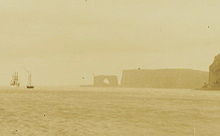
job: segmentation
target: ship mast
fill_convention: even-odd
[[[32,86],[32,84],[31,73],[28,73],[28,84],[26,85],[31,86]]]
[[[26,70],[26,71],[28,74],[28,79],[27,86],[25,87],[30,88],[34,88],[34,86],[32,84],[32,79],[31,72]]]
[[[16,72],[12,75],[12,79],[10,85],[13,87],[19,87],[20,85],[18,76],[18,72]]]

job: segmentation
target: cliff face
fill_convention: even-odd
[[[210,65],[209,70],[209,88],[220,88],[220,54],[216,56],[213,63]]]
[[[208,82],[208,72],[199,71],[195,70],[187,69],[162,69],[158,70],[124,70],[123,72],[121,84],[124,87],[141,87],[160,88],[198,88],[202,86],[203,86],[204,82]]]

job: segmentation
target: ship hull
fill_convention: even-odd
[[[26,88],[31,89],[35,88],[33,87],[35,86],[26,86]]]

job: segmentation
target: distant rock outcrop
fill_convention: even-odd
[[[95,76],[94,79],[94,86],[97,87],[117,87],[118,85],[118,81],[117,76],[111,75],[98,75],[100,76]]]
[[[147,70],[138,69],[134,70],[124,70],[122,75],[122,79],[121,83],[122,87],[137,87],[141,88],[145,87],[156,88],[198,88],[202,86],[205,82],[208,82],[208,72],[201,71],[188,69],[167,69],[151,70]]]
[[[209,88],[213,89],[218,88],[220,89],[220,54],[216,56],[213,63],[210,65],[209,70],[209,81],[208,88]]]

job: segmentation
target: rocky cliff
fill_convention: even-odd
[[[201,71],[188,69],[169,69],[149,70],[144,70],[139,69],[135,70],[124,70],[122,76],[121,85],[124,87],[141,87],[160,88],[200,88],[206,82],[208,82],[208,72]]]
[[[209,85],[208,83],[209,86],[207,87],[212,88],[220,88],[220,54],[216,56],[213,63],[210,65],[209,70]]]
[[[94,82],[93,86],[98,87],[117,87],[118,85],[118,81],[117,76],[111,75],[98,75],[100,76],[95,76],[94,78]]]

